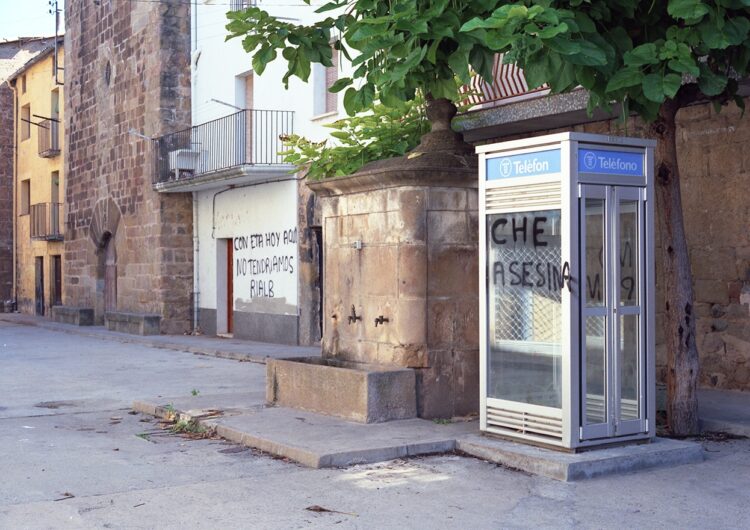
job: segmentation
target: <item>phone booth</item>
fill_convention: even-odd
[[[653,438],[655,430],[654,330],[653,151],[655,141],[578,133],[564,133],[480,146],[480,289],[480,364],[480,430],[521,441],[574,450],[592,446]]]

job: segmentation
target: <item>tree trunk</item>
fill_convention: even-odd
[[[680,186],[680,178],[676,148],[676,116],[679,106],[675,101],[667,101],[661,107],[658,118],[651,126],[652,137],[657,140],[655,181],[657,220],[661,246],[662,275],[659,279],[665,300],[663,324],[667,351],[667,419],[673,435],[688,435],[699,433],[697,390],[699,362],[696,340],[696,332],[691,269],[683,220]]]

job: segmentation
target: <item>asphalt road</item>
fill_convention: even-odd
[[[73,335],[37,328],[0,323],[0,528],[313,528],[322,527],[349,528],[747,528],[750,523],[750,441],[704,442],[708,459],[703,463],[567,484],[523,474],[470,458],[446,455],[336,470],[312,470],[215,439],[191,440],[160,429],[153,419],[129,412],[133,399],[199,394],[216,394],[263,389],[265,366]]]

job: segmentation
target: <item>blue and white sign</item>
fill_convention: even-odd
[[[560,173],[561,169],[561,158],[560,149],[546,150],[487,159],[486,164],[486,180],[493,180],[517,177],[527,177]]]
[[[635,176],[644,177],[644,155],[641,153],[627,152],[611,150],[593,149],[581,148],[578,152],[578,169],[579,173],[590,173],[614,175]]]

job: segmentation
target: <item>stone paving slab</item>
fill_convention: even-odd
[[[631,444],[576,453],[571,453],[542,448],[476,434],[457,439],[457,449],[461,452],[515,469],[563,481],[575,481],[609,474],[624,473],[655,467],[665,467],[700,462],[704,459],[701,443],[661,438],[656,438],[653,442],[644,444]]]
[[[243,411],[237,405],[240,394],[224,402],[232,408],[229,414],[219,418],[199,419],[202,415],[220,408],[220,401],[203,400],[198,408],[191,402],[191,409],[180,408],[185,402],[179,399],[167,400],[184,419],[195,418],[205,426],[215,428],[218,435],[231,441],[257,449],[275,456],[290,459],[312,468],[334,468],[386,461],[400,458],[454,451],[457,437],[477,431],[477,421],[458,422],[444,424],[422,419],[401,420],[374,424],[362,424],[299,410],[280,407],[259,407],[250,397]],[[164,399],[157,403],[137,400],[133,405],[136,411],[163,417],[173,412],[163,407]]]
[[[293,346],[258,342],[253,341],[202,336],[174,335],[141,336],[107,330],[101,326],[79,326],[54,322],[42,317],[13,313],[0,313],[0,321],[18,325],[35,326],[50,330],[105,340],[112,340],[123,343],[138,344],[150,347],[167,349],[248,362],[265,363],[267,358],[284,358],[320,356],[320,347]]]

